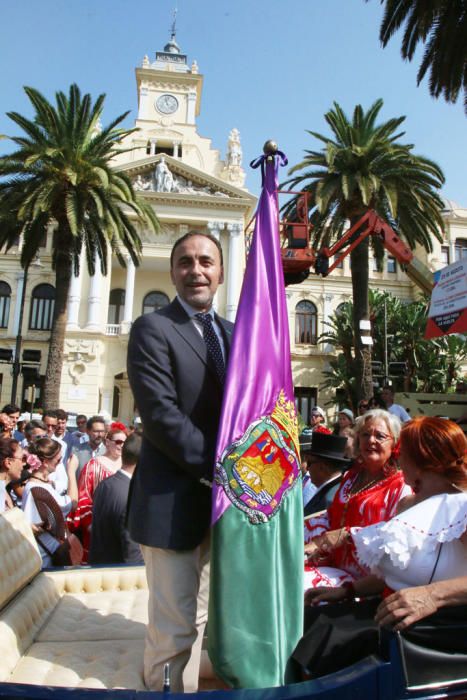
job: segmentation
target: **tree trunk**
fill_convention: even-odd
[[[67,320],[67,306],[72,274],[72,253],[65,250],[57,255],[56,264],[56,276],[55,303],[52,328],[50,339],[49,349],[44,388],[44,410],[51,410],[60,408],[60,390],[63,361],[65,335]]]
[[[369,259],[369,243],[367,236],[350,254],[353,297],[353,320],[355,344],[355,358],[357,399],[370,399],[374,392],[373,387],[371,362],[372,358],[371,345],[365,345],[361,342],[362,332],[360,328],[360,320],[369,320]],[[360,217],[355,217],[351,222],[353,226]]]

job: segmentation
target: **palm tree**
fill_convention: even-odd
[[[32,121],[14,111],[7,114],[23,131],[25,135],[12,137],[12,141],[19,147],[14,153],[0,157],[0,248],[8,249],[21,237],[21,264],[26,269],[37,255],[42,239],[49,229],[53,229],[52,265],[56,277],[54,314],[45,379],[44,400],[45,408],[57,408],[59,402],[68,295],[73,272],[78,275],[80,254],[83,246],[89,272],[93,275],[98,262],[103,274],[107,274],[109,249],[116,255],[120,263],[125,266],[123,251],[127,251],[137,266],[142,247],[137,225],[148,225],[158,230],[157,218],[149,204],[136,198],[130,179],[124,174],[112,169],[111,162],[123,138],[132,131],[118,127],[128,113],[119,116],[105,128],[99,127],[105,95],[100,95],[93,104],[89,93],[82,96],[77,85],[71,85],[68,96],[61,92],[56,93],[56,105],[51,104],[41,93],[30,87],[24,88],[35,112]]]
[[[464,107],[467,112],[467,0],[381,0],[381,4],[385,4],[385,11],[380,30],[380,39],[385,48],[392,36],[405,24],[401,50],[402,57],[411,61],[419,44],[426,44],[424,53],[417,77],[418,85],[429,71],[429,89],[432,96],[437,98],[442,94],[447,102],[455,102],[460,92],[464,90]]]
[[[307,150],[305,159],[290,169],[289,174],[307,169],[280,186],[309,192],[312,210],[310,219],[314,227],[314,246],[327,245],[341,236],[349,221],[352,226],[368,211],[372,209],[395,229],[412,248],[418,243],[431,252],[432,246],[431,237],[435,236],[441,241],[444,224],[441,214],[444,204],[436,191],[444,182],[442,171],[434,162],[412,153],[413,145],[400,144],[398,129],[406,117],[394,118],[380,124],[375,123],[383,103],[380,98],[365,112],[360,105],[356,106],[351,121],[336,102],[325,118],[333,133],[332,138],[309,131],[312,136],[324,143],[322,151]],[[350,253],[353,297],[355,352],[357,371],[357,394],[366,398],[372,395],[371,349],[361,343],[360,321],[369,318],[368,287],[369,271],[369,242],[367,238]],[[381,255],[381,243],[372,237],[371,243],[377,256]],[[293,212],[293,201],[286,206]]]

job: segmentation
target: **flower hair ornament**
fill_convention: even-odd
[[[332,434],[332,432],[330,429],[323,425],[318,424],[314,429],[313,427],[313,432],[318,433],[328,434]]]
[[[37,455],[29,453],[28,452],[26,459],[26,464],[29,471],[34,472],[38,470],[41,467],[42,463],[40,459]]]
[[[400,439],[398,439],[393,448],[391,456],[393,460],[398,460],[400,456],[401,446]]]
[[[127,427],[121,422],[113,422],[110,426],[110,430],[113,431],[118,431],[116,430],[126,433],[127,431]]]

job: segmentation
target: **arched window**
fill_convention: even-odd
[[[333,314],[337,317],[341,315],[346,313],[348,309],[348,302],[341,302],[336,308]]]
[[[317,308],[311,301],[301,301],[296,305],[295,312],[295,344],[317,344]]]
[[[34,330],[50,330],[52,327],[52,322],[54,310],[55,298],[55,288],[49,284],[39,284],[33,290],[31,298],[31,309],[29,325],[29,329]]]
[[[125,290],[121,289],[115,289],[110,292],[109,298],[108,319],[107,324],[120,324],[123,319],[124,308],[125,302]]]
[[[11,288],[6,282],[0,281],[0,328],[7,328],[8,326],[10,306]]]
[[[150,292],[144,296],[142,313],[145,314],[155,311],[165,306],[169,303],[169,298],[165,293],[157,291]]]

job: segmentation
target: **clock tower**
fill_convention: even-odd
[[[190,67],[187,62],[187,56],[182,53],[176,41],[175,27],[173,27],[170,41],[165,45],[164,50],[156,52],[156,59],[152,64],[146,55],[143,61],[142,67],[136,69],[136,73],[138,96],[138,113],[137,126],[143,126],[139,123],[155,122],[164,127],[188,125],[194,126],[200,107],[203,78],[198,72],[198,66],[194,60]]]

